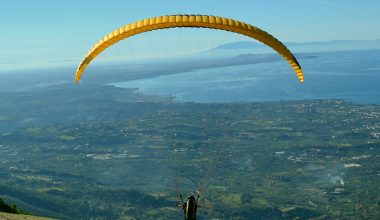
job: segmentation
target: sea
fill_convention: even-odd
[[[303,69],[305,77],[305,83],[300,83],[291,68],[286,61],[281,61],[244,65],[201,69],[189,72],[158,76],[158,77],[113,83],[115,87],[136,88],[141,92],[145,94],[165,96],[174,96],[179,102],[195,102],[208,103],[231,102],[272,101],[314,99],[342,99],[356,103],[371,104],[380,104],[380,50],[367,50],[364,51],[324,52],[312,53],[313,57],[303,56],[298,60]]]

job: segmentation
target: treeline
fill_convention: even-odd
[[[9,213],[18,214],[22,213],[21,211],[17,210],[17,208],[15,204],[11,205],[6,204],[3,200],[4,199],[0,198],[0,212],[4,212]]]

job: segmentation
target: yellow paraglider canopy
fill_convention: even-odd
[[[255,39],[271,47],[283,57],[291,66],[295,72],[300,82],[304,82],[304,76],[300,65],[292,53],[287,49],[285,45],[268,33],[254,26],[233,19],[214,16],[202,15],[173,15],[169,16],[160,16],[138,21],[124,26],[110,33],[94,45],[90,51],[87,54],[78,67],[75,77],[75,83],[78,83],[84,71],[88,65],[94,58],[108,47],[116,43],[121,40],[140,33],[154,30],[181,27],[186,27],[207,28],[223,30],[241,34]]]

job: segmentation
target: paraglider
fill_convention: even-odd
[[[196,215],[198,206],[199,207],[201,207],[202,206],[198,205],[198,202],[200,195],[196,196],[198,197],[196,198],[192,195],[187,198],[186,202],[183,201],[183,198],[181,193],[180,195],[180,199],[181,197],[182,204],[177,204],[177,207],[182,207],[184,212],[184,220],[196,220]]]
[[[304,82],[304,77],[302,69],[297,60],[284,44],[268,33],[252,25],[233,19],[215,16],[201,15],[173,15],[169,16],[159,16],[138,21],[124,26],[110,33],[94,45],[81,62],[76,70],[75,83],[78,83],[90,62],[107,48],[124,39],[144,32],[162,29],[186,27],[191,28],[205,28],[222,30],[241,34],[257,40],[265,44],[273,49],[278,53],[290,64],[297,76],[299,81],[302,83]],[[197,197],[190,195],[185,202],[181,194],[180,196],[183,204],[177,204],[177,207],[183,207],[184,215],[185,220],[196,220],[197,209],[202,206],[198,205],[199,195]]]
[[[283,57],[291,66],[295,72],[300,82],[304,82],[304,77],[302,69],[298,62],[292,53],[287,49],[285,45],[268,33],[254,26],[233,19],[215,16],[201,15],[172,15],[168,16],[159,16],[138,21],[124,26],[110,33],[94,45],[78,66],[75,77],[75,83],[78,83],[82,75],[86,68],[93,59],[108,47],[126,38],[145,32],[161,29],[185,27],[198,28],[206,28],[224,30],[244,35],[255,39],[271,47]]]

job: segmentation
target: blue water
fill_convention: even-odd
[[[311,59],[298,59],[305,73],[305,84],[299,83],[295,74],[285,61],[237,66],[203,69],[190,72],[168,75],[145,79],[121,82],[113,84],[118,87],[129,87],[138,88],[142,93],[166,96],[171,95],[175,96],[178,101],[211,102],[269,101],[305,99],[337,98],[359,103],[373,103],[380,104],[380,49],[371,51],[339,52],[319,53],[317,58]]]

